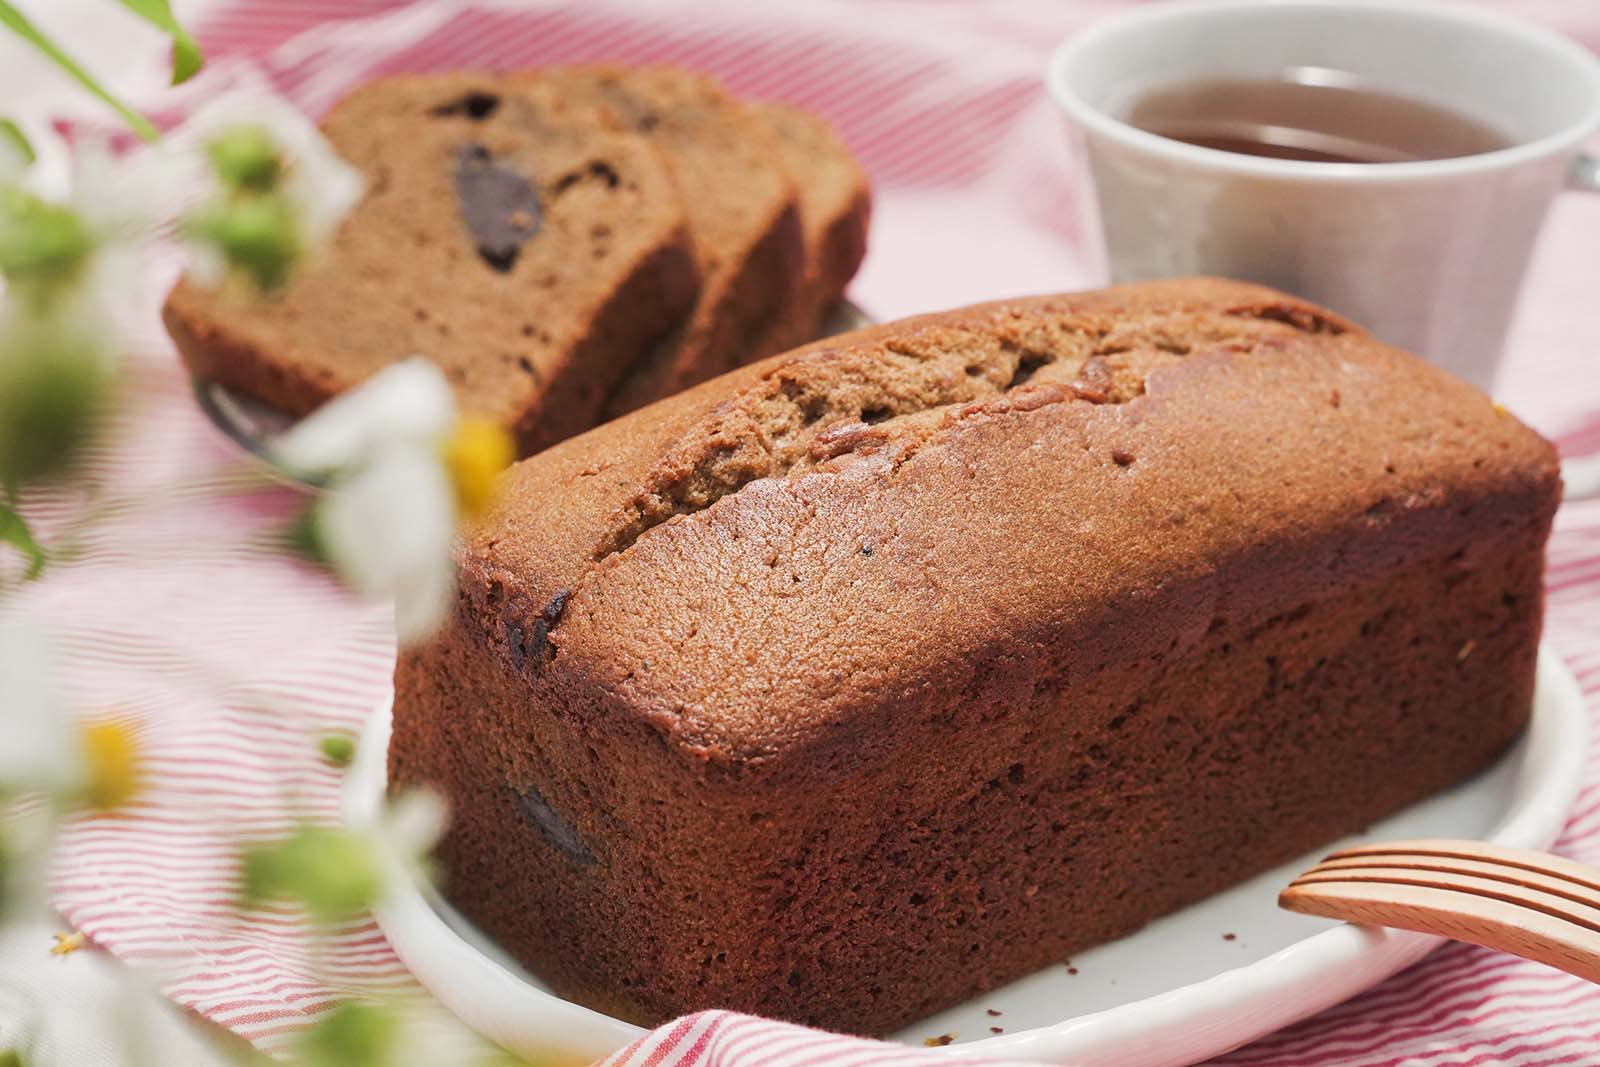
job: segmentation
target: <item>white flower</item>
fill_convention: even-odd
[[[243,130],[262,132],[275,149],[282,174],[273,187],[287,203],[292,214],[297,244],[312,253],[326,242],[364,194],[366,182],[361,172],[340,159],[312,122],[281,98],[265,93],[235,93],[222,97],[198,110],[173,139],[186,150],[196,194],[199,200],[213,205],[225,202],[230,192],[206,155],[208,147],[224,136]],[[223,249],[213,240],[202,238],[189,241],[191,275],[202,284],[217,285],[224,279],[228,265]]]
[[[313,528],[316,546],[336,572],[357,594],[394,599],[398,635],[405,642],[429,635],[448,610],[454,587],[452,547],[456,517],[456,494],[442,460],[442,448],[456,422],[454,399],[444,376],[428,361],[415,357],[384,369],[359,387],[332,400],[283,435],[274,447],[274,456],[290,468],[311,475],[332,476],[326,495],[315,505]]]
[[[298,210],[304,236],[314,244],[325,240],[361,199],[367,183],[360,172],[337,155],[313,122],[280,97],[264,94],[229,94],[200,109],[188,123],[202,143],[233,127],[250,126],[264,129],[280,149],[285,168],[284,190]]]
[[[454,587],[452,548],[456,515],[454,492],[437,454],[415,446],[401,444],[390,447],[335,482],[316,506],[314,524],[317,546],[348,585],[360,595],[394,598],[397,634],[402,642],[418,640],[433,631],[448,611]]]
[[[456,420],[455,402],[446,378],[432,363],[419,356],[388,366],[357,388],[336,397],[278,438],[273,450],[276,460],[304,474],[325,474],[369,461],[399,444],[434,449],[448,436]]]
[[[88,726],[72,714],[57,682],[54,659],[42,628],[14,611],[0,615],[0,808],[6,809],[0,824],[0,917],[44,911],[43,890],[49,855],[61,815],[82,805],[111,806],[124,801],[136,787],[139,771],[137,743],[125,726],[112,721]]]
[[[493,501],[497,474],[513,457],[512,439],[501,426],[483,419],[458,417],[450,385],[436,367],[418,356],[391,366],[323,406],[280,437],[272,452],[277,462],[304,475],[325,479],[328,487],[309,515],[310,546],[360,595],[394,598],[399,637],[408,642],[430,635],[448,613],[454,589],[453,539],[456,523],[463,514],[478,514]]]
[[[0,616],[0,796],[36,791],[46,803],[63,810],[87,806],[104,810],[121,805],[137,792],[143,777],[139,737],[126,720],[99,718],[92,722],[69,708],[57,684],[50,647],[41,629],[16,613]]]
[[[0,183],[31,197],[0,218],[6,241],[17,248],[40,248],[48,233],[70,229],[76,238],[48,274],[12,279],[43,299],[35,308],[78,328],[82,319],[97,319],[96,328],[108,328],[119,310],[138,305],[141,291],[140,247],[159,231],[173,176],[169,152],[149,147],[117,157],[104,139],[88,134],[74,142],[69,153],[70,173],[65,194],[35,168],[8,176],[0,166]],[[54,223],[41,225],[42,218],[54,214]]]

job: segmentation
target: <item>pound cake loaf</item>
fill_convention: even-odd
[[[515,84],[494,75],[390,77],[357,90],[327,116],[323,130],[337,152],[365,174],[368,193],[338,232],[325,259],[270,300],[244,301],[182,281],[169,296],[163,317],[189,369],[290,414],[303,414],[390,363],[421,353],[440,365],[465,410],[502,421],[525,454],[593,425],[616,381],[691,310],[698,294],[698,275],[686,209],[662,152],[592,103],[570,100],[539,84]]]
[[[1552,447],[1469,386],[1314,306],[1263,288],[1201,278],[1002,302],[870,328],[757,363],[580,436],[511,469],[500,505],[462,547],[459,611],[436,643],[400,655],[389,766],[394,786],[430,783],[446,792],[456,816],[440,852],[448,898],[562,995],[643,1024],[702,1007],[733,1008],[851,1032],[882,1034],[1108,939],[1383,817],[1486,766],[1516,737],[1529,716],[1541,619],[1542,550],[1560,491]]]

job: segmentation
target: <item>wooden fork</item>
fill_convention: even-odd
[[[1280,894],[1279,905],[1289,910],[1352,922],[1424,932],[1500,950],[1553,966],[1593,982],[1600,982],[1600,870],[1550,854],[1465,840],[1423,839],[1365,845],[1336,852],[1302,875]]]

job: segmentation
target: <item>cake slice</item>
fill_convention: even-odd
[[[702,282],[699,299],[686,320],[631,371],[608,406],[608,416],[637,407],[734,367],[773,316],[790,305],[805,267],[795,185],[779,160],[780,151],[766,123],[753,111],[727,95],[711,78],[674,68],[583,67],[533,71],[521,77],[529,83],[547,86],[567,100],[608,108],[668,155],[688,216]]]
[[[390,781],[442,788],[457,815],[440,850],[447,895],[461,912],[564,996],[638,1022],[716,1006],[860,1033],[888,1033],[1353,832],[1486,766],[1517,736],[1529,717],[1542,615],[1543,547],[1561,491],[1555,450],[1477,390],[1320,308],[1261,287],[1198,278],[996,303],[871,328],[759,362],[608,424],[512,468],[499,507],[464,544],[456,616],[434,644],[401,652],[396,677]]]
[[[742,360],[746,362],[816,339],[829,312],[839,300],[865,257],[871,208],[871,189],[865,172],[834,129],[824,120],[801,109],[782,103],[753,104],[772,132],[780,150],[780,160],[793,178],[798,192],[805,253],[804,274],[789,307],[777,311]]]
[[[367,195],[341,227],[325,257],[273,297],[248,302],[182,280],[167,299],[164,320],[190,370],[290,414],[303,414],[391,363],[419,353],[437,362],[454,387],[463,410],[498,420],[512,430],[523,455],[591,426],[618,377],[695,306],[698,272],[685,205],[660,150],[589,102],[564,98],[547,88],[486,75],[392,77],[361,88],[337,105],[323,123],[332,146],[366,176]]]

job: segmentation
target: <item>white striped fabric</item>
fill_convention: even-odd
[[[240,835],[273,835],[299,819],[334,816],[336,776],[319,762],[313,739],[324,730],[355,730],[387,693],[393,654],[384,611],[353,604],[319,575],[240,546],[294,512],[295,495],[283,488],[246,490],[227,477],[237,458],[196,411],[151,315],[139,335],[138,405],[93,467],[124,504],[84,541],[85,559],[32,588],[27,606],[50,624],[79,703],[133,717],[153,760],[153,786],[127,815],[73,826],[54,876],[54,899],[67,918],[120,957],[158,965],[173,999],[272,1051],[340,996],[408,987],[406,972],[371,923],[351,924],[324,953],[312,954],[302,919],[282,909],[236,918],[232,863]],[[805,5],[735,6],[712,0],[508,4],[438,0],[239,0],[201,28],[213,66],[179,101],[265,80],[312,112],[364,77],[389,71],[500,67],[595,58],[670,61],[714,71],[742,94],[790,99],[832,118],[874,174],[879,194],[871,256],[853,292],[880,317],[1095,281],[1098,267],[1081,212],[1087,200],[1038,79],[1052,43],[1123,0],[1017,0],[993,6],[918,0],[813,0]],[[1231,1055],[1223,1062],[1261,1066],[1600,1063],[1600,990],[1555,971],[1456,945],[1362,997]],[[1600,202],[1572,198],[1558,208],[1527,290],[1502,389],[1508,403],[1575,455],[1600,452],[1600,397],[1592,388],[1600,335],[1592,236],[1600,231]],[[932,1062],[925,1051],[847,1039],[712,1011],[671,1023],[606,1062],[613,1067],[873,1067]],[[1600,689],[1600,502],[1565,507],[1551,547],[1549,633],[1592,699]],[[1559,850],[1600,864],[1600,755]],[[1519,9],[1600,46],[1600,10],[1589,0],[1537,0]],[[61,497],[34,502],[40,525],[59,531],[73,509]],[[192,488],[148,508],[153,488],[177,480]]]

